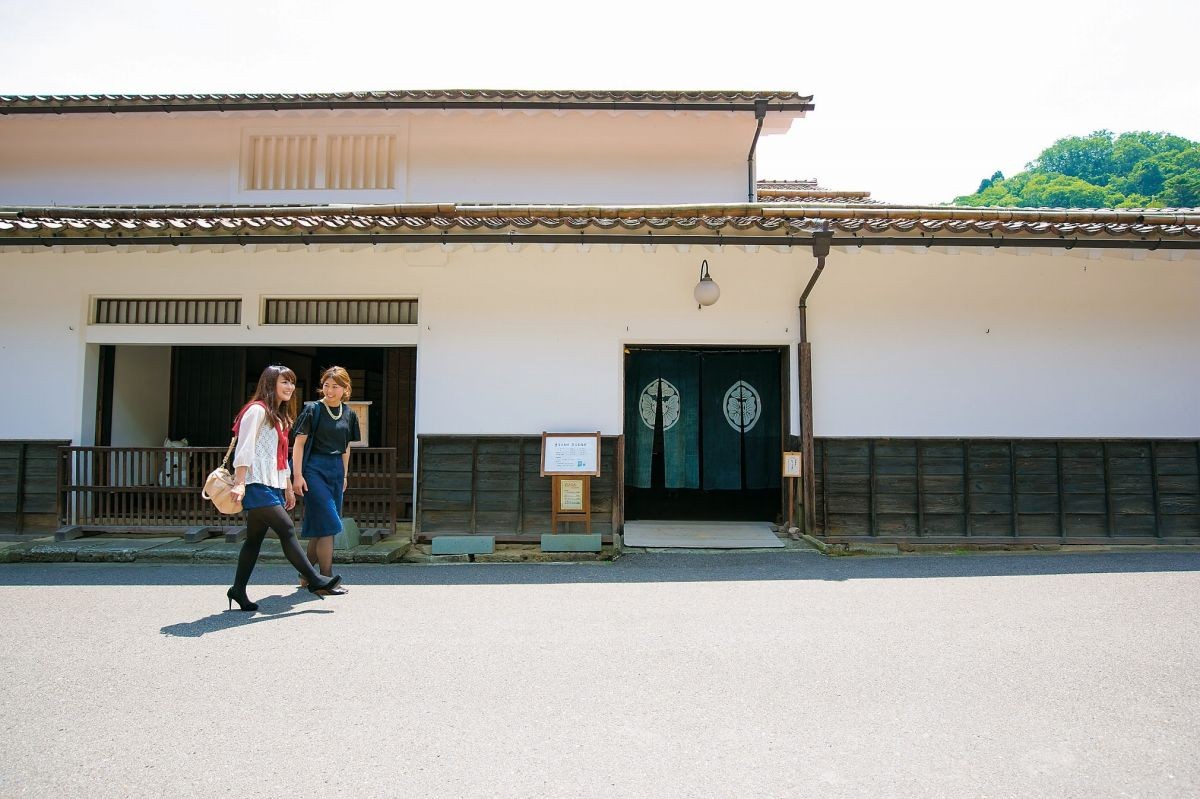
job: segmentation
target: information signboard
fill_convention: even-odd
[[[565,475],[574,476],[600,476],[600,433],[557,433],[543,432],[542,437],[541,468],[541,476]]]

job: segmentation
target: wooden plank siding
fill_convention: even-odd
[[[416,537],[427,540],[436,535],[464,534],[494,535],[502,541],[535,541],[550,530],[551,479],[540,477],[541,435],[522,436],[418,436],[419,455],[416,494]],[[614,529],[619,531],[622,463],[621,437],[608,435],[601,440],[601,475],[591,480],[592,530],[610,541]],[[583,523],[561,524],[559,532],[582,532]]]
[[[0,531],[20,533],[41,533],[52,531],[57,525],[57,507],[58,447],[70,442],[54,440],[2,440],[0,444]]]
[[[826,540],[932,541],[1033,542],[1200,540],[1200,439],[1130,440],[1032,439],[877,439],[819,438],[815,446],[816,535]]]

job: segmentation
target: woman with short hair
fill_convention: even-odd
[[[295,425],[294,466],[293,487],[295,494],[306,497],[301,537],[308,540],[307,552],[309,560],[319,564],[321,575],[332,575],[334,537],[343,531],[341,517],[350,456],[350,442],[360,439],[359,423],[355,413],[347,403],[353,391],[348,371],[341,366],[331,366],[322,372],[320,385],[321,401],[306,403]],[[346,593],[344,588],[329,589],[333,593]],[[306,576],[301,573],[301,585],[307,585]]]

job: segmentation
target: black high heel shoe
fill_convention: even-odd
[[[318,584],[310,581],[305,587],[311,593],[323,600],[327,593],[337,595],[336,588],[342,581],[341,575],[332,575],[326,582]]]
[[[238,591],[232,587],[227,590],[227,597],[229,600],[229,608],[231,611],[233,602],[237,602],[240,611],[251,612],[258,610],[259,606],[258,604],[249,600],[244,589]]]

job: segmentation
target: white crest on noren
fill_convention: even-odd
[[[664,431],[672,428],[679,420],[681,408],[681,403],[679,391],[673,384],[660,378],[653,380],[644,387],[639,396],[638,408],[641,419],[646,426],[653,429],[655,423],[656,407],[661,383],[662,401],[663,427]]]
[[[745,381],[739,380],[729,387],[723,399],[722,406],[726,420],[734,430],[741,432],[749,432],[755,425],[761,416],[761,397],[755,388]]]

